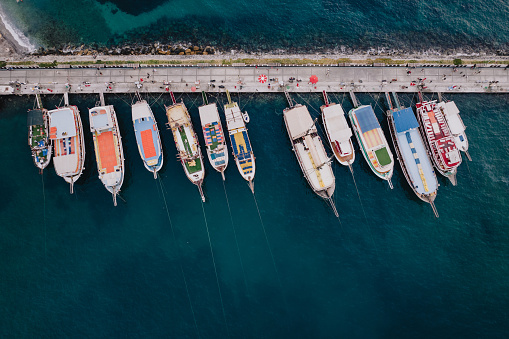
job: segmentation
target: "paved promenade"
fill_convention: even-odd
[[[461,67],[445,66],[417,65],[413,67],[397,66],[284,66],[279,65],[247,66],[240,65],[228,66],[151,66],[105,67],[101,64],[88,68],[66,67],[45,69],[33,68],[0,69],[0,94],[4,95],[11,94],[11,86],[15,94],[33,94],[37,92],[44,94],[69,92],[74,93],[104,93],[161,92],[170,91],[179,92],[204,91],[211,92],[219,92],[227,89],[231,92],[276,92],[286,90],[290,92],[316,92],[325,90],[332,92],[345,92],[352,89],[357,92],[382,92],[386,91],[407,92],[417,92],[417,84],[423,79],[424,91],[435,92],[472,93],[505,93],[509,91],[509,70],[504,65],[496,67],[474,67],[470,65]],[[319,79],[315,85],[309,81],[313,74]],[[262,75],[266,76],[267,81],[262,84],[259,80]]]

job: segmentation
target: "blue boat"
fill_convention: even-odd
[[[403,108],[398,106],[398,108],[390,109],[387,113],[389,128],[398,159],[406,179],[408,183],[416,195],[422,200],[430,203],[436,216],[438,216],[434,203],[437,194],[438,186],[438,182],[430,159],[427,152],[426,147],[421,137],[419,130],[419,124],[411,108]],[[391,107],[390,99],[388,97],[389,104]]]
[[[146,168],[154,174],[154,179],[157,179],[157,173],[161,168],[163,164],[163,158],[162,147],[158,128],[151,108],[145,100],[138,100],[132,107],[132,117],[137,144],[140,155]]]

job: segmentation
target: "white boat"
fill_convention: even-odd
[[[52,150],[51,140],[49,138],[48,115],[48,111],[43,108],[30,110],[28,111],[27,122],[29,133],[28,143],[31,148],[32,157],[35,165],[40,169],[41,173],[47,167],[51,160]]]
[[[298,104],[284,110],[284,119],[286,127],[293,149],[305,178],[315,193],[321,197],[329,201],[334,212],[338,216],[332,198],[335,188],[335,179],[330,162],[328,158],[320,137],[317,133],[317,129],[313,120],[310,115],[306,106]]]
[[[352,136],[352,132],[345,117],[345,113],[340,104],[330,103],[320,107],[322,114],[322,119],[327,137],[336,158],[340,164],[351,167],[355,159],[355,152],[351,138]]]
[[[387,141],[373,110],[370,105],[364,105],[350,110],[349,115],[355,134],[363,155],[371,170],[380,178],[387,181],[391,189],[393,188],[391,181],[394,165],[394,160]]]
[[[217,107],[215,103],[210,103],[212,104],[204,105],[199,107],[199,112],[208,158],[210,163],[215,170],[221,173],[223,180],[225,180],[224,172],[227,168],[229,156],[228,155],[227,147],[223,130]]]
[[[157,178],[157,173],[163,165],[163,157],[162,146],[158,127],[151,108],[145,100],[138,100],[132,107],[132,119],[139,152],[146,169],[154,174],[154,178]]]
[[[438,214],[434,205],[434,201],[437,195],[438,189],[438,182],[424,142],[421,137],[419,129],[419,124],[411,108],[401,108],[392,109],[387,112],[387,116],[389,124],[389,129],[400,165],[407,181],[409,185],[417,196],[422,200],[430,204],[437,218]]]
[[[70,184],[70,192],[73,193],[73,189],[74,183],[78,180],[82,173],[84,168],[85,154],[84,137],[82,124],[78,108],[75,106],[67,106],[48,111],[49,123],[49,134],[53,144],[53,162],[56,173]]]
[[[116,197],[120,191],[124,178],[124,173],[125,169],[122,142],[117,120],[116,114],[112,105],[100,106],[89,109],[90,127],[93,137],[94,146],[99,177],[105,187],[113,196],[114,205],[117,206]]]
[[[168,119],[168,123],[171,129],[174,139],[178,154],[177,156],[181,163],[186,175],[190,181],[198,187],[202,200],[205,201],[205,197],[202,190],[203,181],[205,174],[205,170],[203,164],[203,157],[199,145],[198,139],[195,132],[187,109],[183,103],[176,103],[166,108],[166,114]]]
[[[255,161],[254,153],[253,153],[242,113],[237,103],[231,101],[228,92],[229,103],[224,106],[226,121],[229,135],[233,151],[233,155],[239,171],[243,178],[247,181],[252,192],[254,193]]]
[[[446,119],[449,126],[450,131],[454,138],[454,141],[458,149],[466,154],[468,159],[471,160],[468,150],[469,146],[467,137],[465,133],[466,128],[459,114],[459,110],[453,100],[446,102],[441,102],[436,105],[442,112]]]
[[[424,101],[420,92],[420,102],[416,103],[417,116],[420,123],[420,128],[423,139],[426,139],[428,152],[438,172],[447,177],[453,185],[457,185],[457,177],[456,179],[457,170],[462,161],[462,157],[453,137],[443,113],[437,106],[436,101]]]

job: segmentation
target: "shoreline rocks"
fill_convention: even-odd
[[[112,56],[143,55],[211,55],[216,54],[216,49],[208,45],[204,47],[192,44],[178,44],[172,45],[155,43],[145,45],[139,44],[127,45],[129,44],[109,48],[104,46],[100,47],[96,45],[88,46],[83,45],[79,46],[66,46],[62,48],[47,48],[41,47],[28,55],[37,57],[38,56],[46,56],[50,55],[65,56],[95,56],[99,55]]]

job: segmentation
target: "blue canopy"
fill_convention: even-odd
[[[371,130],[378,128],[380,128],[380,126],[377,119],[371,106],[363,106],[355,110],[355,114],[356,116],[361,129],[362,133],[365,133]]]
[[[394,112],[393,117],[395,124],[397,133],[401,133],[413,129],[418,128],[419,125],[411,108],[410,107]]]

